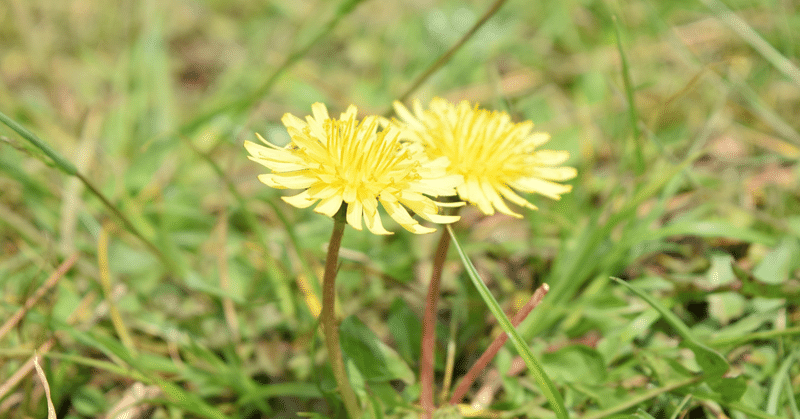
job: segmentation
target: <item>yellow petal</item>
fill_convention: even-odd
[[[403,206],[394,201],[384,199],[380,199],[381,204],[383,205],[390,217],[391,217],[403,227],[412,233],[419,234],[429,233],[435,231],[435,229],[421,226],[417,221],[413,219]]]
[[[570,192],[572,188],[571,185],[564,185],[536,178],[524,178],[515,180],[511,185],[517,189],[532,193],[538,193],[555,200],[559,200],[561,194]]]
[[[540,165],[555,166],[563,163],[569,159],[569,154],[567,151],[555,150],[540,150],[532,153],[532,160]]]
[[[296,130],[302,132],[307,125],[307,123],[301,119],[289,113],[285,113],[282,118],[281,121],[287,128],[291,128]]]
[[[480,211],[487,215],[492,215],[495,211],[489,200],[484,195],[479,183],[474,179],[469,179],[458,188],[459,195],[466,200],[478,206]]]
[[[558,167],[554,168],[544,167],[536,167],[531,170],[531,174],[535,177],[547,180],[558,181],[565,181],[574,178],[577,174],[577,169],[570,167]]]
[[[312,112],[315,120],[319,123],[321,123],[329,119],[330,119],[326,106],[323,103],[317,102],[312,105]]]
[[[356,201],[348,204],[347,211],[346,215],[347,223],[357,230],[362,230],[362,221],[363,207],[360,201]]]
[[[312,178],[304,171],[298,171],[298,172],[263,174],[258,176],[259,180],[269,186],[276,188],[299,189],[307,188],[315,183],[316,179]]]
[[[370,211],[366,204],[364,207],[364,217],[366,225],[370,232],[381,235],[388,235],[392,234],[383,227],[379,214],[375,206]],[[377,203],[372,203],[376,206],[377,206]]]
[[[304,191],[299,194],[293,196],[287,197],[282,197],[283,200],[293,206],[299,208],[306,208],[314,204],[318,200],[312,198],[308,195],[307,191]]]
[[[314,209],[315,212],[323,214],[332,217],[338,212],[342,204],[342,199],[341,195],[336,194],[324,199],[320,200],[320,202]]]
[[[551,138],[549,134],[538,132],[540,133],[535,133],[528,137],[527,140],[528,141],[533,144],[533,145],[538,146],[542,145],[548,142]]]
[[[537,207],[518,195],[512,190],[504,185],[498,185],[497,190],[507,199],[513,203],[523,207],[526,207],[533,210],[538,210],[538,207]]]
[[[481,183],[481,188],[483,192],[486,197],[499,212],[518,218],[522,218],[523,216],[513,211],[507,206],[494,187],[488,182],[485,181]]]

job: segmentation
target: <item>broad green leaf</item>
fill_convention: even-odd
[[[661,314],[665,321],[667,321],[683,339],[682,344],[691,350],[695,355],[696,361],[704,371],[705,379],[710,382],[721,378],[730,367],[724,357],[695,338],[688,327],[674,314],[662,306],[646,293],[639,289],[618,278],[612,278],[613,280],[629,289],[644,300]]]
[[[730,402],[736,402],[740,400],[747,388],[747,382],[744,376],[740,376],[736,377],[722,378],[708,383],[712,389],[721,395],[723,401]]]
[[[398,379],[410,384],[414,382],[415,376],[413,372],[397,353],[382,342],[370,329],[354,316],[350,316],[343,321],[340,327],[340,337],[342,350],[348,361],[355,365],[363,377],[368,382],[378,382],[389,381]]]
[[[602,384],[605,380],[606,376],[606,367],[605,362],[599,352],[585,345],[571,345],[560,349],[556,352],[543,354],[542,359],[543,366],[550,376],[560,381],[596,385]]]
[[[800,259],[800,246],[795,238],[788,237],[780,242],[778,246],[767,254],[753,270],[753,276],[762,282],[773,285],[785,282],[788,278],[793,267],[797,265],[797,260]]]
[[[717,287],[727,284],[735,280],[735,274],[731,266],[733,260],[730,254],[713,254],[710,259],[710,267],[706,274],[706,279],[710,285]]]
[[[642,409],[640,407],[635,414],[633,416],[634,418],[643,419],[655,419],[654,417]]]
[[[706,220],[700,221],[693,220],[689,221],[677,221],[658,230],[656,234],[661,237],[689,235],[703,237],[723,237],[735,239],[750,243],[758,243],[770,246],[775,245],[775,236],[763,233],[759,231],[745,227],[741,227],[733,224],[726,220]]]
[[[206,402],[194,393],[190,392],[179,386],[167,380],[157,380],[156,383],[162,390],[168,399],[168,403],[205,418],[221,419],[228,418],[221,411]]]
[[[410,309],[404,300],[398,298],[391,305],[388,316],[387,323],[388,328],[394,339],[395,345],[399,353],[408,363],[419,359],[422,325],[421,321],[417,315]]]

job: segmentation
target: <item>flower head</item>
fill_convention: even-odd
[[[475,205],[485,214],[490,215],[497,211],[517,217],[522,217],[508,207],[503,198],[523,207],[537,209],[534,205],[518,195],[514,190],[531,193],[538,193],[556,200],[560,199],[560,195],[571,191],[571,186],[555,183],[575,178],[577,171],[570,167],[558,167],[570,157],[567,151],[538,150],[540,146],[549,140],[549,134],[532,132],[533,122],[513,123],[507,113],[471,107],[466,100],[456,105],[444,99],[434,98],[431,102],[429,110],[423,110],[419,100],[412,102],[413,114],[398,101],[393,104],[401,121],[395,121],[405,127],[404,136],[413,143],[422,145],[430,158],[435,159],[445,157],[450,161],[446,172],[463,176],[464,182],[456,187],[460,198]]]
[[[330,118],[324,103],[312,104],[312,115],[303,120],[287,113],[281,118],[292,140],[286,147],[278,147],[257,136],[265,145],[246,141],[245,146],[250,154],[249,158],[271,169],[272,173],[259,175],[259,180],[269,186],[281,189],[304,189],[301,193],[282,199],[295,207],[306,208],[318,202],[313,211],[333,217],[339,210],[343,203],[347,203],[346,222],[359,231],[362,227],[362,218],[370,231],[376,234],[392,234],[383,227],[378,211],[378,202],[404,228],[414,233],[428,233],[436,230],[421,225],[408,213],[406,207],[430,222],[447,223],[456,221],[459,217],[438,214],[439,203],[426,196],[439,196],[456,195],[455,188],[462,180],[459,176],[446,174],[447,158],[432,159],[426,156],[419,145],[398,141],[399,129],[380,117],[370,115],[359,121],[356,117],[357,109],[352,104],[338,119]]]

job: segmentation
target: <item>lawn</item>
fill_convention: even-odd
[[[0,13],[0,417],[115,418],[345,418],[357,411],[365,418],[470,417],[503,418],[800,418],[800,32],[800,4],[789,0],[561,1],[489,0],[199,1],[98,1],[8,0]],[[258,179],[271,171],[249,159],[244,142],[265,140],[282,148],[295,139],[282,121],[287,113],[303,119],[318,101],[335,117],[355,104],[359,118],[375,115],[400,120],[393,102],[429,104],[435,97],[508,114],[514,123],[531,122],[551,139],[540,148],[567,151],[578,176],[559,182],[572,187],[559,198],[519,192],[536,210],[508,203],[519,218],[466,204],[450,228],[415,217],[431,234],[412,234],[382,207],[378,210],[389,236],[345,226],[337,261],[331,264],[329,239],[342,221],[281,200],[300,191],[270,188]],[[493,342],[509,336],[471,383],[458,384]],[[345,386],[338,374],[328,327],[339,326]],[[323,305],[323,281],[335,277],[336,306]],[[429,291],[432,270],[442,272],[435,309]],[[425,370],[424,337],[431,338],[433,370]]]

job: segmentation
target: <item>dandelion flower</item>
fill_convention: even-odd
[[[288,113],[281,118],[292,140],[286,147],[274,146],[257,134],[264,145],[246,141],[245,146],[252,160],[270,169],[273,173],[260,175],[259,180],[269,186],[280,189],[305,189],[299,194],[282,199],[297,208],[306,208],[318,202],[313,211],[332,217],[346,204],[346,222],[358,230],[362,230],[362,218],[369,230],[376,234],[392,234],[383,227],[378,211],[379,202],[391,217],[407,230],[417,234],[432,232],[436,229],[421,226],[409,213],[406,207],[427,220],[438,223],[452,223],[460,217],[437,214],[440,204],[428,197],[456,195],[455,187],[462,182],[461,176],[446,173],[447,158],[428,158],[420,146],[399,141],[399,129],[379,116],[368,116],[360,121],[356,118],[357,108],[352,105],[337,119],[330,117],[324,104],[316,103],[312,105],[312,115],[303,120]]]
[[[434,98],[431,102],[429,110],[423,110],[419,100],[412,102],[413,114],[398,101],[393,104],[401,121],[395,121],[403,126],[406,139],[423,146],[431,160],[445,157],[449,160],[448,173],[462,176],[465,181],[456,188],[460,198],[475,205],[486,215],[494,214],[495,210],[516,217],[522,217],[507,206],[503,198],[518,205],[532,209],[537,208],[514,191],[537,193],[556,200],[560,199],[560,195],[571,191],[571,186],[556,183],[574,178],[577,172],[573,167],[558,167],[569,158],[568,152],[538,149],[550,139],[549,134],[532,132],[533,122],[513,123],[507,113],[471,107],[466,100],[456,105],[444,99]]]

